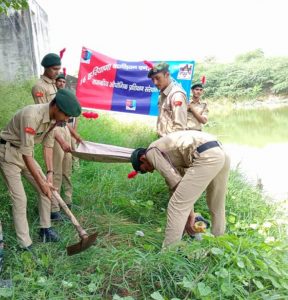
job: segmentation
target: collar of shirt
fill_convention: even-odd
[[[171,81],[171,83],[163,90],[164,91],[160,93],[162,93],[166,96],[168,96],[168,95],[171,91],[174,84],[173,85],[173,81]]]
[[[41,75],[40,78],[49,84],[55,84],[56,81],[53,79],[51,79],[44,75]]]
[[[41,112],[43,112],[43,123],[53,123],[57,122],[54,120],[50,120],[50,115],[49,104],[51,103],[46,103],[45,105],[44,103],[41,109]]]
[[[193,104],[202,104],[201,100],[199,98],[199,101],[195,102],[194,101],[192,96],[190,99],[190,103]]]

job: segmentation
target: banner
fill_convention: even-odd
[[[117,60],[83,47],[82,50],[76,93],[82,107],[89,108],[147,115],[158,115],[158,107],[157,107],[159,91],[154,85],[151,79],[146,77],[150,68],[142,61],[138,62],[132,62]],[[191,83],[194,71],[195,61],[166,61],[169,65],[169,71],[171,75],[183,88],[187,94],[187,99],[189,99]],[[159,62],[152,62],[153,65]]]

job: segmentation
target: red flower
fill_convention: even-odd
[[[137,171],[133,171],[129,173],[127,177],[129,178],[127,179],[131,179],[138,175],[138,172]]]
[[[98,113],[90,112],[83,112],[82,114],[85,118],[90,119],[97,119],[99,117]]]

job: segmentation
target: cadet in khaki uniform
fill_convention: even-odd
[[[32,88],[32,95],[35,103],[38,104],[44,103],[48,103],[54,98],[57,91],[55,80],[61,68],[61,60],[59,55],[52,53],[48,53],[50,54],[45,55],[40,64],[44,67],[44,72],[40,79],[36,83]]]
[[[33,86],[32,90],[32,94],[35,104],[48,103],[54,98],[57,91],[56,83],[56,79],[58,75],[61,68],[61,60],[59,55],[53,53],[49,53],[43,57],[41,64],[44,68],[44,73],[34,86]],[[56,156],[56,164],[53,164],[55,174],[56,186],[57,188],[61,188],[62,176],[62,164],[58,165],[60,157],[63,156],[63,151],[67,152],[71,152],[71,136],[66,126],[66,122],[59,122],[56,129],[55,134],[55,138],[57,142],[55,146],[54,156]],[[52,199],[52,203],[51,220],[63,220],[57,200]],[[72,191],[67,193],[72,195]]]
[[[159,89],[160,93],[158,101],[158,109],[159,113],[157,121],[157,133],[159,137],[165,136],[167,134],[172,132],[181,130],[185,130],[187,126],[187,97],[185,92],[176,82],[171,79],[169,71],[169,66],[166,62],[162,62],[153,67],[148,73],[148,78],[152,78],[151,79],[155,86]]]
[[[230,162],[231,161],[215,138],[211,135],[200,131],[189,130],[187,131],[179,131],[171,133],[153,142],[147,149],[141,148],[135,149],[131,156],[131,160],[133,167],[136,171],[141,173],[152,172],[156,169],[165,179],[170,188],[174,192],[169,201],[167,213],[167,222],[163,247],[167,246],[181,240],[185,228],[189,234],[193,234],[192,226],[194,225],[194,214],[193,210],[194,204],[206,189],[206,200],[210,212],[212,224],[212,233],[216,236],[224,234],[225,228],[225,198]],[[179,168],[188,168],[183,178],[178,171]]]
[[[29,105],[17,112],[5,128],[0,132],[0,169],[6,183],[11,196],[13,217],[17,236],[19,242],[23,248],[29,248],[32,243],[29,233],[29,228],[26,215],[26,210],[27,200],[21,179],[21,175],[27,178],[30,183],[34,186],[39,195],[40,235],[42,242],[55,242],[59,240],[59,236],[51,227],[50,218],[51,204],[50,200],[52,196],[51,190],[53,179],[53,172],[52,155],[54,140],[54,128],[57,121],[66,121],[71,116],[78,116],[81,112],[81,108],[75,96],[72,92],[65,90],[57,91],[56,97],[50,103],[35,105]],[[44,175],[39,165],[35,160],[33,156],[34,146],[37,143],[43,143],[44,147],[44,155],[47,171],[46,180],[43,180]]]
[[[188,106],[187,117],[187,129],[192,130],[202,130],[203,124],[206,124],[208,120],[208,110],[207,103],[201,101],[201,97],[203,93],[203,85],[201,84],[194,84],[191,89],[192,93],[192,98]]]
[[[72,184],[71,180],[72,168],[72,154],[69,152],[64,152],[59,143],[55,141],[53,151],[53,165],[54,171],[53,184],[56,189],[60,192],[62,186],[64,191],[64,195],[63,200],[65,201],[69,208],[71,208],[72,200]],[[69,118],[67,124],[65,123],[59,124],[57,127],[57,132],[66,143],[70,145],[72,150],[72,139],[76,140],[70,136],[72,131],[74,136],[76,136],[77,142],[81,142],[82,140],[69,123],[73,122],[75,118]],[[52,207],[51,220],[62,220],[62,216],[59,213],[60,209],[58,201],[52,201]],[[56,86],[58,90],[65,88],[66,81],[64,73],[60,73],[56,79]]]

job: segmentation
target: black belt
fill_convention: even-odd
[[[219,142],[215,141],[211,141],[207,142],[203,144],[196,148],[197,152],[200,153],[201,153],[211,148],[218,147],[220,146]]]
[[[4,144],[4,146],[7,142],[7,141],[1,138],[0,139],[0,144]],[[13,145],[15,144],[10,143],[10,145],[13,147],[18,148],[20,147]]]
[[[56,124],[56,126],[61,127],[65,127],[66,126],[66,122],[60,122]]]

